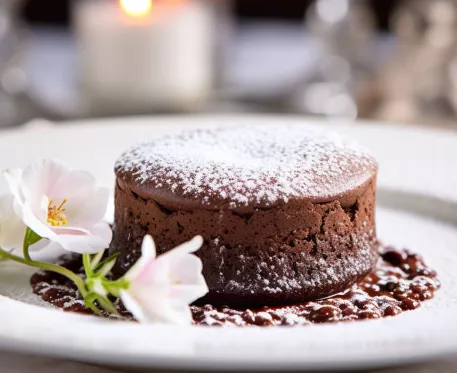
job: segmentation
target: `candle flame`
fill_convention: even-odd
[[[120,0],[120,4],[125,13],[130,16],[135,17],[142,17],[147,15],[151,12],[152,8],[152,0]]]

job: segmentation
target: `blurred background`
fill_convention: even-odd
[[[60,120],[127,115],[179,113],[185,114],[251,112],[299,114],[351,120],[363,118],[457,128],[457,0],[292,0],[282,1],[244,0],[0,0],[0,127],[20,125],[33,118]]]

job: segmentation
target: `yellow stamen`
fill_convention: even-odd
[[[68,200],[65,197],[60,204],[61,205],[55,206],[57,205],[52,205],[52,200],[49,201],[48,208],[47,222],[51,225],[54,226],[63,226],[67,224],[67,222],[65,214],[64,215],[65,210],[63,207]]]

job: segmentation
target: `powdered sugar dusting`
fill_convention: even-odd
[[[367,181],[377,167],[376,162],[366,149],[350,139],[306,125],[294,126],[259,126],[187,131],[177,135],[154,140],[136,145],[123,154],[116,164],[116,173],[120,177],[133,175],[134,181],[140,185],[193,199],[201,199],[203,205],[211,203],[226,205],[232,207],[254,205],[270,206],[294,197],[317,199],[336,196]]]

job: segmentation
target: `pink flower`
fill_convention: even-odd
[[[129,283],[128,287],[120,292],[121,298],[127,309],[141,322],[170,322],[180,324],[189,324],[193,321],[189,305],[206,294],[209,290],[202,274],[202,262],[198,257],[192,254],[200,248],[203,242],[202,237],[198,236],[187,242],[157,257],[154,242],[150,236],[145,236],[142,245],[142,256],[137,262],[126,274],[124,278]]]
[[[0,237],[5,223],[16,224],[19,217],[24,226],[28,227],[39,236],[61,246],[66,250],[79,253],[95,253],[109,246],[112,236],[110,227],[103,219],[107,207],[109,195],[108,189],[97,186],[96,181],[90,173],[83,171],[70,170],[63,162],[55,160],[44,160],[30,164],[25,170],[8,170],[4,173],[13,197],[13,204],[8,204],[8,196],[0,206]],[[23,237],[23,231],[20,225],[16,225],[15,231],[18,237],[8,237],[9,241],[22,242]],[[35,248],[44,246],[34,244]],[[19,237],[21,231],[22,237]]]

